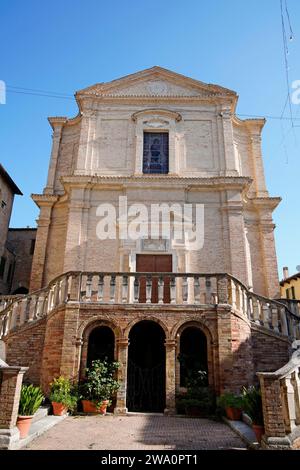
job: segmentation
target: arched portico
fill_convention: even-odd
[[[185,390],[187,383],[187,379],[192,369],[205,370],[207,374],[208,385],[215,389],[215,376],[213,342],[212,334],[208,327],[203,322],[193,319],[193,320],[182,322],[173,328],[171,335],[176,341],[176,363],[175,368],[176,380],[176,391],[179,392],[183,387]]]
[[[165,408],[166,394],[166,381],[165,366],[166,362],[165,345],[165,333],[162,327],[158,323],[151,320],[143,320],[134,324],[129,333],[128,369],[127,378],[127,407],[129,411],[158,412],[163,412]]]

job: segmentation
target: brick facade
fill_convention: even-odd
[[[180,336],[184,329],[190,326],[198,327],[205,334],[208,354],[208,376],[210,384],[217,394],[227,391],[239,392],[242,386],[256,383],[256,370],[274,370],[274,366],[283,366],[289,359],[288,343],[265,331],[256,332],[256,327],[251,327],[248,321],[233,313],[229,307],[218,307],[209,311],[200,309],[165,306],[158,309],[154,307],[146,309],[141,306],[128,309],[120,305],[113,308],[109,306],[81,306],[72,304],[54,311],[47,319],[29,327],[25,327],[7,338],[7,359],[12,365],[22,363],[30,368],[24,378],[35,383],[40,383],[44,391],[48,392],[50,383],[54,377],[61,374],[70,377],[76,381],[83,376],[86,365],[89,336],[93,329],[100,326],[108,326],[115,334],[115,359],[120,361],[123,366],[119,371],[120,378],[126,378],[128,341],[131,328],[141,320],[147,319],[159,323],[165,332],[166,359],[166,373],[167,381],[166,388],[167,406],[170,410],[174,409],[175,391],[180,391],[179,363],[178,359]],[[118,408],[125,410],[126,382],[120,392]]]
[[[233,281],[216,276],[219,303],[212,302],[209,278],[200,280],[208,287],[196,307],[187,300],[161,305],[120,302],[103,304],[89,300],[78,303],[81,292],[75,288],[67,302],[57,303],[45,318],[11,333],[6,337],[8,361],[13,364],[29,365],[27,378],[41,384],[46,393],[52,377],[62,374],[77,380],[83,375],[86,366],[89,336],[95,327],[105,325],[112,329],[115,339],[115,357],[121,364],[118,374],[122,381],[117,400],[116,411],[126,412],[127,372],[130,332],[133,326],[144,319],[158,323],[164,333],[166,413],[173,413],[175,408],[175,392],[180,392],[180,368],[178,359],[181,333],[189,326],[200,328],[206,338],[208,375],[209,383],[217,394],[226,390],[235,392],[256,381],[256,370],[273,370],[288,361],[289,344],[275,333],[267,334],[266,329],[255,327],[250,313],[250,301],[256,302],[256,314],[261,307],[259,299],[251,299],[252,292],[273,298],[278,295],[279,287],[273,229],[272,213],[281,199],[268,196],[265,182],[261,150],[261,136],[264,119],[240,120],[234,115],[238,97],[235,92],[215,85],[208,85],[157,67],[105,84],[98,84],[77,92],[76,99],[81,111],[76,118],[54,117],[48,119],[54,132],[47,184],[43,193],[32,196],[40,210],[29,290],[35,291],[49,285],[54,278],[68,272],[136,272],[137,254],[172,255],[172,273],[230,273],[240,281]],[[192,251],[185,237],[180,240],[171,237],[159,245],[154,238],[149,248],[143,239],[137,240],[121,237],[122,220],[115,221],[116,237],[100,241],[97,234],[99,204],[108,203],[118,208],[119,198],[126,196],[128,205],[142,203],[150,213],[152,204],[198,204],[204,207],[203,245]],[[169,174],[143,174],[143,150],[144,132],[168,132]],[[228,282],[232,282],[230,304]],[[193,214],[189,225],[197,223]],[[183,278],[177,278],[178,285],[183,285]],[[57,295],[58,289],[54,288],[51,294]],[[173,230],[177,221],[171,220]]]

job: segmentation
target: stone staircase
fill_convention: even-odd
[[[216,273],[212,274],[202,273],[149,273],[107,272],[68,272],[54,279],[47,287],[23,296],[0,296],[0,339],[6,337],[10,332],[14,332],[26,324],[40,321],[61,305],[72,303],[95,305],[129,305],[141,304],[140,297],[142,286],[145,290],[145,300],[142,307],[152,307],[156,304],[160,307],[165,304],[165,280],[168,279],[169,299],[169,305],[185,306],[214,307],[218,305],[230,305],[232,310],[245,317],[253,324],[289,338],[292,341],[300,339],[300,325],[299,304],[291,306],[286,302],[266,298],[251,291],[237,279],[226,273]],[[157,290],[157,299],[153,301],[152,292],[154,285]]]

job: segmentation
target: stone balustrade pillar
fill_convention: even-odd
[[[19,439],[19,433],[16,427],[15,427],[17,419],[20,395],[23,378],[24,373],[28,370],[28,367],[10,367],[2,361],[0,359],[0,373],[1,377],[0,398],[0,449],[9,449],[14,442]]]
[[[257,373],[259,378],[262,397],[262,401],[265,433],[263,438],[262,445],[264,447],[270,448],[280,446],[284,447],[290,445],[286,435],[283,405],[281,391],[280,379],[267,373]]]

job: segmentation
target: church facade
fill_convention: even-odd
[[[53,377],[62,373],[79,381],[91,359],[105,356],[120,361],[119,378],[123,381],[116,400],[115,412],[138,411],[156,411],[175,412],[175,395],[185,388],[188,366],[184,367],[179,357],[207,372],[209,384],[217,394],[225,390],[235,391],[256,381],[256,371],[275,370],[287,362],[292,339],[299,335],[299,326],[286,307],[273,299],[280,297],[272,215],[281,198],[269,196],[266,186],[261,149],[261,135],[265,119],[240,120],[235,114],[238,97],[236,93],[220,86],[203,83],[159,67],[154,67],[107,83],[99,83],[74,94],[80,111],[75,118],[51,117],[49,121],[54,133],[47,183],[43,193],[31,195],[40,209],[32,267],[29,296],[13,303],[2,312],[2,340],[6,343],[7,363],[29,365],[28,377],[46,390]]]

